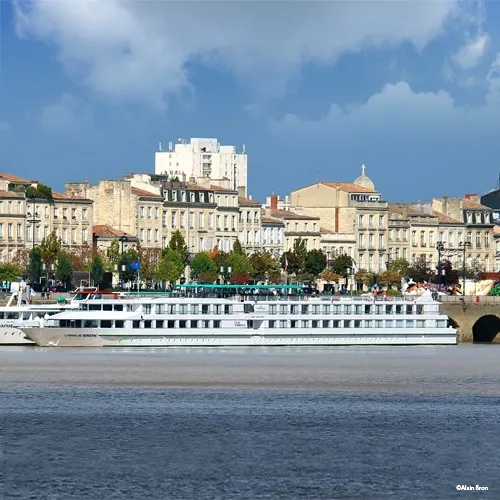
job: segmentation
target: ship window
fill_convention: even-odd
[[[445,320],[437,320],[436,322],[436,326],[439,328],[446,328],[447,325],[447,321]]]
[[[344,314],[351,314],[351,306],[349,305],[345,305],[344,308]]]
[[[308,314],[308,305],[302,305],[301,308],[301,314]]]
[[[323,323],[323,328],[329,328],[330,324],[330,321],[328,320],[323,320],[322,325]]]
[[[277,306],[275,305],[269,305],[269,314],[276,314]]]
[[[287,311],[288,313],[287,305],[280,305],[280,314],[287,314]]]
[[[334,305],[334,314],[340,314],[341,308],[341,306],[339,305]]]
[[[313,305],[313,314],[320,314],[320,305]]]
[[[68,325],[67,326],[68,320],[60,320],[59,323],[59,327],[62,328],[66,328]]]
[[[18,319],[18,317],[17,313],[8,313],[7,315],[7,319]]]
[[[232,314],[232,305],[225,305],[224,308],[224,314]]]
[[[381,320],[376,320],[375,323],[375,327],[378,328],[382,328],[383,326],[383,321]]]
[[[406,327],[409,328],[413,328],[414,326],[414,321],[412,320],[407,320],[406,323]]]
[[[133,323],[133,328],[136,329],[141,328],[141,321],[139,320],[134,320]]]
[[[188,312],[188,306],[186,304],[182,304],[180,305],[179,306],[179,314],[187,314]]]
[[[372,309],[370,305],[366,305],[364,306],[365,312],[365,314],[371,314]]]
[[[383,314],[383,306],[381,305],[376,305],[375,308],[375,313],[378,314]]]
[[[73,323],[75,328],[81,328],[82,326],[82,321],[80,320],[75,320]]]
[[[151,314],[151,304],[144,304],[143,307],[143,312],[146,314]]]
[[[297,320],[291,320],[290,323],[290,328],[297,328]]]
[[[190,322],[191,328],[198,328],[198,320],[191,320],[191,324]]]
[[[253,327],[253,322],[252,320],[248,320],[247,323],[247,328],[252,329]]]
[[[401,305],[396,305],[396,314],[402,314],[403,312],[403,306]]]
[[[329,314],[330,312],[330,305],[324,305],[323,308],[323,313],[325,314]]]
[[[287,328],[287,320],[280,320],[280,328]]]
[[[413,306],[411,305],[407,305],[406,308],[406,314],[413,314]]]
[[[371,328],[372,326],[372,320],[365,320],[365,328]]]
[[[214,310],[213,312],[218,315],[222,313],[222,306],[218,304],[217,304],[213,306]]]
[[[392,304],[388,304],[390,305],[386,305],[385,310],[386,308],[386,314],[392,314],[393,307]]]
[[[156,328],[164,328],[164,321],[162,320],[156,320]]]
[[[356,328],[360,328],[361,326],[361,320],[354,320],[354,327]]]
[[[318,328],[319,326],[319,321],[317,320],[312,320],[312,328]]]
[[[98,321],[94,320],[85,320],[84,323],[84,328],[97,328],[98,326]]]
[[[101,310],[101,305],[99,304],[90,304],[89,306],[89,310],[95,310],[93,311],[100,310]]]
[[[213,328],[220,328],[221,326],[221,321],[219,320],[214,320],[213,323]]]
[[[112,326],[112,321],[110,320],[101,320],[101,328],[111,328]]]
[[[339,328],[340,326],[340,320],[334,320],[333,323],[333,328]]]
[[[393,326],[393,320],[386,320],[386,325],[384,325],[388,328],[392,328]]]
[[[270,320],[269,323],[269,328],[275,328],[276,321],[274,320]]]
[[[125,324],[124,320],[116,320],[115,323],[115,328],[124,328],[124,322]]]
[[[156,307],[156,314],[164,314],[165,310],[165,305],[163,304],[157,304]]]
[[[302,320],[301,325],[302,328],[308,328],[308,323],[310,323],[306,320]]]
[[[0,312],[0,319],[4,319],[4,313],[2,312]]]
[[[350,326],[351,321],[349,320],[344,320],[343,323],[343,327],[345,328],[349,328]]]
[[[88,309],[88,305],[86,304],[81,304],[80,306],[81,310],[87,311]]]
[[[423,320],[417,320],[416,323],[416,327],[419,328],[424,328],[425,326],[425,321]]]
[[[203,304],[202,307],[202,314],[209,314],[209,305],[207,304]]]
[[[417,305],[417,306],[416,314],[420,314],[419,315],[423,314],[423,305]]]
[[[179,328],[187,328],[187,320],[180,320],[179,323]]]
[[[355,308],[355,314],[362,314],[363,312],[363,306],[361,305],[356,305]]]
[[[144,324],[144,328],[152,328],[152,320],[145,320]]]
[[[103,310],[107,311],[111,311],[112,309],[112,304],[103,304]]]
[[[202,320],[202,328],[210,328],[210,321],[208,320]]]
[[[404,321],[402,320],[396,320],[396,328],[403,328],[404,326]]]
[[[114,306],[114,310],[117,311],[123,311],[123,304],[115,304]]]
[[[254,307],[253,304],[247,303],[245,303],[244,306],[244,311],[245,313],[249,313],[254,311]]]
[[[170,304],[168,305],[167,306],[167,313],[170,314],[176,314],[176,305],[174,304]]]
[[[298,314],[298,305],[291,305],[291,306],[290,310],[291,309],[290,313],[293,314]]]
[[[199,314],[199,305],[197,304],[192,304],[191,307],[191,313],[197,315],[195,314]]]
[[[175,320],[168,320],[167,325],[168,328],[175,328]]]

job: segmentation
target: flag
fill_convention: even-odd
[[[286,271],[288,268],[288,262],[286,254],[285,256],[284,267]]]
[[[132,270],[137,271],[141,270],[140,269],[140,261],[135,262],[131,263],[130,262],[129,266]]]
[[[353,274],[356,274],[358,272],[358,268],[354,260],[352,262],[352,268]]]

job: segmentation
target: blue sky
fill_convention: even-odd
[[[0,170],[41,181],[61,190],[65,181],[119,178],[127,172],[153,172],[157,142],[175,141],[179,137],[217,137],[222,144],[246,145],[249,156],[249,193],[261,200],[273,191],[283,195],[294,189],[318,181],[351,181],[359,175],[361,162],[385,198],[392,201],[415,201],[443,195],[458,196],[472,192],[483,193],[495,187],[500,163],[500,3],[455,0],[334,2],[207,0],[178,2],[135,0],[11,1],[0,1]]]

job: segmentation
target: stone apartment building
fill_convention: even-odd
[[[238,226],[239,230],[239,241],[247,253],[253,253],[262,250],[263,237],[262,228],[261,203],[258,202],[250,198],[240,197],[238,198],[239,210],[239,222]]]
[[[79,197],[74,197],[53,191],[53,202],[41,199],[30,200],[25,198],[24,191],[27,187],[37,185],[39,181],[32,181],[7,173],[0,173],[0,257],[3,262],[12,262],[17,252],[23,249],[29,250],[40,243],[54,231],[61,239],[63,247],[68,250],[77,247],[92,245],[92,232],[93,204],[92,200]]]
[[[291,209],[298,214],[309,214],[319,217],[323,231],[322,249],[333,256],[340,253],[351,254],[359,270],[363,268],[375,272],[380,272],[386,269],[387,263],[387,234],[389,214],[388,202],[382,200],[381,194],[375,191],[375,186],[366,174],[364,164],[361,169],[361,175],[353,182],[320,182],[291,192]]]

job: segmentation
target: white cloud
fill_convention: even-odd
[[[490,39],[489,34],[479,34],[467,42],[453,57],[453,61],[460,67],[465,70],[471,69],[477,66],[484,55],[485,55]]]
[[[279,1],[248,1],[228,0],[224,2],[200,1],[82,0],[64,1],[14,0],[17,33],[21,36],[31,37],[56,45],[60,60],[71,75],[109,99],[145,100],[154,107],[162,107],[167,96],[189,86],[188,63],[195,61],[224,69],[261,92],[279,92],[290,78],[306,63],[333,64],[340,55],[370,47],[384,47],[410,42],[419,50],[441,33],[445,22],[456,9],[457,0],[380,2],[376,0],[335,2]]]
[[[87,129],[92,125],[93,120],[93,116],[91,111],[79,102],[70,94],[64,93],[57,102],[45,106],[41,109],[39,117],[39,124],[46,133],[53,135],[67,135]]]

